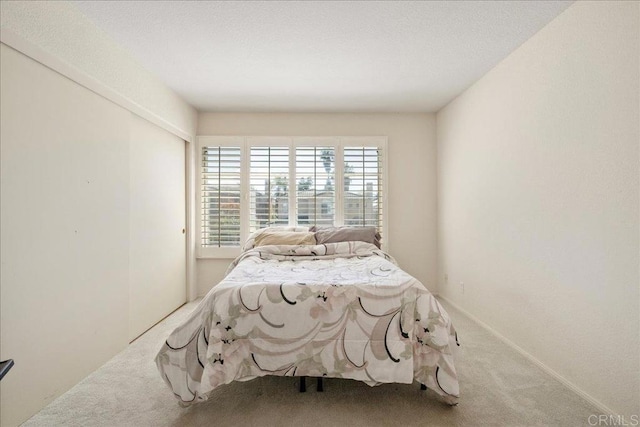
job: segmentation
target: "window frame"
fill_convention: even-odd
[[[337,185],[344,182],[344,147],[376,147],[380,150],[382,171],[380,175],[383,193],[379,195],[382,205],[382,249],[386,251],[389,247],[388,206],[388,153],[387,146],[388,138],[383,136],[223,136],[209,136],[205,135],[196,137],[196,236],[196,259],[233,259],[241,254],[241,247],[249,236],[250,218],[250,147],[289,147],[289,226],[298,226],[296,179],[296,147],[335,147],[335,207],[334,226],[344,225],[344,185]],[[240,147],[241,168],[240,215],[240,247],[202,247],[202,150],[204,146],[217,147]]]

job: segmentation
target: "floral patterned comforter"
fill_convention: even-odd
[[[185,322],[171,333],[156,357],[157,368],[182,405],[206,400],[212,390],[231,381],[243,381],[266,375],[293,376],[320,376],[355,379],[374,385],[381,383],[411,383],[416,380],[440,394],[447,403],[457,404],[459,389],[452,353],[458,344],[456,333],[447,313],[421,283],[398,267],[393,259],[373,245],[362,242],[343,242],[312,246],[264,246],[247,251],[233,262],[225,278],[209,292]]]

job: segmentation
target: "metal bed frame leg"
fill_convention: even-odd
[[[306,381],[307,377],[301,376],[303,377],[299,377],[300,381],[299,386],[299,392],[301,393],[306,392]],[[324,391],[323,384],[323,378],[321,377],[317,377],[317,388],[316,388],[318,392],[322,392]]]

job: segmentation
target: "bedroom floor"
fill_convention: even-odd
[[[373,387],[351,380],[325,379],[323,393],[315,392],[315,380],[307,380],[307,393],[298,393],[296,378],[265,377],[246,382],[237,382],[215,390],[209,401],[187,408],[181,408],[159,376],[153,358],[168,334],[195,307],[196,303],[187,304],[143,335],[123,351],[26,422],[24,426],[262,426],[370,426],[374,425],[405,426],[432,425],[453,426],[532,426],[536,425],[569,426],[588,425],[588,416],[600,413],[587,402],[452,307],[442,302],[454,321],[463,349],[457,361],[461,392],[460,404],[453,408],[441,403],[433,391],[421,392],[418,384],[408,385],[390,384]]]

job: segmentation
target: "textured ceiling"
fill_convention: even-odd
[[[75,5],[92,21],[188,102],[201,111],[330,112],[432,112],[438,110],[478,79],[570,5],[572,1],[422,2],[340,2],[164,1],[75,1]]]

